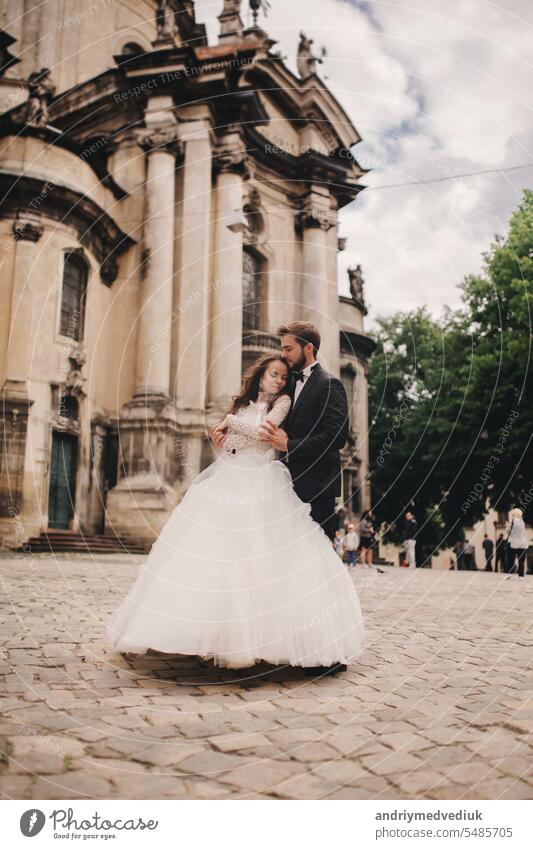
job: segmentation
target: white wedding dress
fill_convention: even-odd
[[[149,648],[168,653],[193,655],[213,659],[216,665],[233,668],[248,667],[259,661],[296,666],[325,666],[347,662],[361,651],[365,632],[357,593],[346,569],[321,527],[310,516],[310,505],[301,501],[293,489],[290,473],[270,446],[259,443],[258,426],[267,416],[279,425],[289,412],[290,400],[283,395],[268,414],[266,401],[252,402],[224,420],[230,429],[215,461],[194,479],[179,505],[175,508],[139,571],[136,581],[107,624],[106,641],[123,652],[145,653]]]

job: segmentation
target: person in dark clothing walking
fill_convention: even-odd
[[[463,570],[464,566],[463,562],[464,544],[462,540],[457,540],[457,541],[453,549],[456,559],[456,565],[457,571]]]
[[[495,568],[495,572],[502,572],[506,571],[505,565],[506,542],[502,533],[500,533],[497,539],[496,544]],[[500,564],[500,569],[497,568]]]
[[[482,544],[484,551],[486,563],[485,564],[485,571],[492,572],[492,563],[494,551],[494,544],[492,540],[485,534]]]

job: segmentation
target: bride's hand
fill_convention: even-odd
[[[220,447],[222,444],[226,434],[225,433],[226,427],[221,422],[212,428],[211,433],[211,437],[216,447]]]

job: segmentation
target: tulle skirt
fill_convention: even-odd
[[[216,665],[234,668],[248,667],[259,661],[297,666],[328,666],[339,662],[346,663],[361,651],[365,632],[357,593],[346,569],[321,527],[310,516],[310,506],[296,496],[288,468],[275,458],[273,449],[243,448],[234,455],[222,452],[215,461],[195,478],[179,505],[175,508],[139,570],[136,580],[106,626],[106,641],[122,652],[144,653],[149,649],[213,659]]]

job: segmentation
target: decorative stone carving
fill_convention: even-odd
[[[177,30],[174,5],[172,0],[157,0],[155,16],[156,31],[157,33],[154,45],[166,44],[175,45],[176,41]]]
[[[316,67],[317,63],[323,64],[323,59],[327,54],[326,49],[322,46],[320,56],[313,55],[312,48],[314,41],[306,37],[304,33],[300,31],[300,41],[298,46],[297,59],[297,66],[299,75],[302,79],[306,79],[316,73]]]
[[[357,305],[366,310],[366,307],[364,297],[364,279],[362,273],[361,267],[359,264],[354,268],[352,267],[348,269],[350,291],[352,298],[356,303]]]
[[[86,354],[82,345],[77,345],[72,347],[68,355],[68,359],[70,364],[70,369],[65,379],[62,383],[61,388],[63,395],[71,395],[77,399],[86,395],[85,388],[86,378],[82,373],[82,369],[86,361]]]
[[[238,145],[223,146],[216,151],[213,160],[213,165],[215,173],[225,172],[229,171],[240,174],[246,179],[250,179],[251,174],[244,144],[242,143]]]
[[[15,239],[36,242],[41,238],[44,229],[39,216],[31,213],[20,213],[13,225],[12,232]]]
[[[263,243],[267,240],[266,223],[266,217],[262,208],[261,196],[257,188],[253,187],[250,191],[243,207],[243,211],[248,224],[245,239],[246,244],[254,244]]]
[[[107,285],[112,285],[118,274],[118,263],[115,255],[107,256],[100,266],[100,276],[103,282]]]
[[[298,229],[312,228],[310,227],[320,228],[326,231],[337,224],[337,212],[326,207],[322,206],[312,199],[307,199],[302,210],[296,215],[296,225]]]
[[[55,86],[51,80],[49,68],[44,68],[39,71],[31,74],[28,79],[29,97],[23,108],[23,120],[26,124],[37,127],[44,127],[48,124],[49,118],[48,106],[56,90]]]
[[[183,142],[179,139],[177,127],[173,126],[165,127],[158,127],[143,129],[138,131],[137,136],[138,142],[148,154],[154,151],[167,151],[176,155],[183,156]]]
[[[325,142],[330,151],[334,151],[338,147],[338,142],[337,138],[328,125],[319,111],[315,109],[310,109],[306,114],[306,118],[315,125],[318,132]]]

